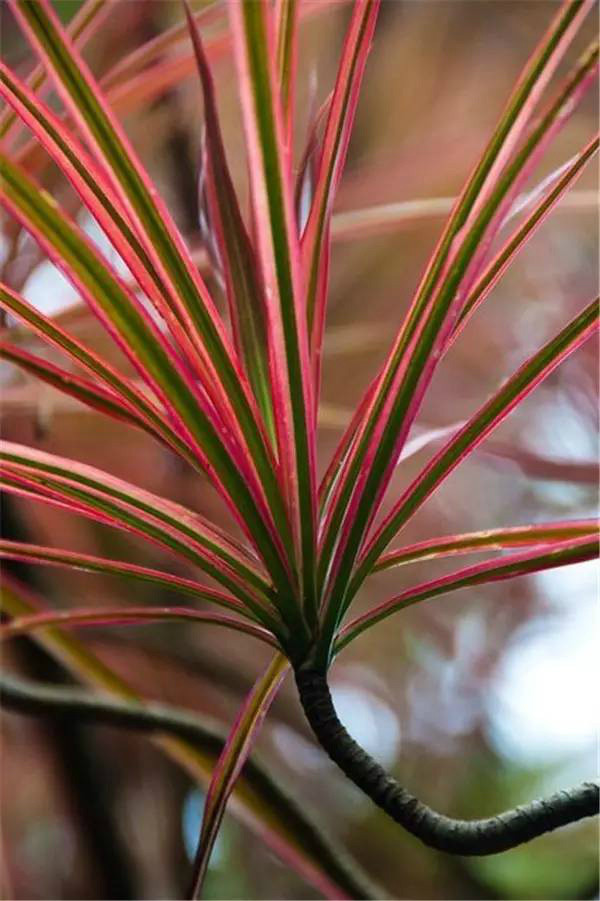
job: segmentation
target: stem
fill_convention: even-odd
[[[498,853],[520,845],[556,828],[598,813],[600,788],[598,783],[588,782],[572,789],[558,792],[546,799],[515,808],[488,819],[467,821],[446,817],[434,811],[408,792],[357,744],[338,719],[324,672],[306,669],[295,672],[300,699],[307,718],[319,742],[331,758],[353,782],[393,819],[427,845],[452,854],[476,856]]]

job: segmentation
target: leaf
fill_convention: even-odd
[[[468,320],[483,302],[516,256],[523,248],[558,202],[577,179],[587,163],[597,153],[600,141],[597,136],[589,142],[568,167],[556,185],[547,195],[543,196],[535,208],[527,217],[524,223],[517,229],[483,273],[470,293],[461,312],[447,346],[446,352],[461,332]]]
[[[271,457],[260,429],[250,388],[228,339],[216,308],[164,204],[159,197],[83,59],[66,34],[47,0],[11,5],[27,36],[50,71],[61,97],[128,213],[131,224],[148,257],[159,274],[173,310],[194,343],[197,359],[187,362],[195,366],[204,388],[227,428],[238,441],[247,444],[248,457],[255,467],[277,528],[271,523],[269,528],[271,535],[263,548],[277,571],[282,588],[289,594],[291,588],[286,564],[280,559],[285,541],[286,515]],[[264,532],[263,517],[247,509],[253,525],[237,519],[243,527]],[[220,466],[224,465],[229,454],[220,452]],[[239,486],[242,494],[247,493],[243,478]],[[245,478],[252,482],[251,472]]]
[[[187,622],[217,625],[249,635],[273,647],[278,647],[269,632],[246,621],[222,614],[199,611],[190,608],[173,606],[169,607],[152,607],[147,606],[123,606],[113,610],[102,607],[73,608],[66,610],[51,610],[17,618],[4,625],[0,625],[0,639],[6,639],[31,633],[37,630],[55,626],[68,629],[75,627],[104,627],[151,624],[162,624],[168,622]]]
[[[270,587],[257,563],[235,542],[199,515],[178,504],[144,490],[93,467],[9,442],[1,442],[0,450],[4,480],[8,490],[18,491],[20,486],[39,500],[65,506],[76,512],[118,528],[141,535],[192,562],[225,587],[256,613],[268,617],[260,598],[270,597]]]
[[[72,18],[67,27],[67,31],[79,47],[84,46],[97,30],[104,20],[106,16],[110,11],[110,4],[105,0],[86,0]],[[17,119],[14,113],[10,110],[5,110],[0,117],[0,138],[5,146],[11,132],[16,131]],[[45,84],[47,75],[42,65],[38,65],[28,78],[28,82],[33,90],[39,92]]]
[[[372,573],[379,572],[414,562],[480,552],[488,549],[495,550],[510,549],[525,546],[551,546],[567,539],[597,535],[599,522],[593,519],[586,520],[564,521],[494,529],[429,539],[418,543],[393,550],[381,556],[372,568]]]
[[[380,893],[370,888],[365,877],[348,861],[342,849],[335,847],[308,816],[304,808],[297,805],[270,775],[270,768],[250,758],[231,798],[231,810],[287,865],[326,897],[334,899],[381,897]],[[32,638],[79,679],[120,699],[93,697],[95,705],[107,704],[109,714],[116,712],[130,723],[134,720],[156,733],[151,740],[202,785],[206,786],[225,741],[217,726],[205,717],[142,700],[131,687],[74,637],[55,627],[33,634]],[[43,606],[35,596],[6,573],[0,588],[4,610],[12,616],[27,615]],[[167,734],[160,734],[162,725]]]
[[[86,379],[82,378],[43,359],[27,352],[4,341],[0,341],[0,359],[4,359],[77,400],[89,407],[117,419],[142,428],[154,435],[154,431],[126,407],[116,395]]]
[[[17,215],[51,255],[54,261],[88,301],[146,382],[155,391],[172,415],[182,440],[190,441],[212,480],[246,534],[257,545],[276,582],[284,588],[290,584],[283,556],[284,552],[278,532],[269,516],[245,455],[224,430],[221,418],[196,386],[175,352],[139,301],[109,269],[93,245],[27,178],[21,170],[4,160],[3,202]]]
[[[495,186],[482,205],[474,196],[472,206],[478,210],[477,215],[468,221],[451,242],[457,248],[448,259],[446,269],[441,262],[437,280],[438,263],[433,263],[415,299],[380,377],[379,385],[364,421],[328,523],[321,558],[321,585],[328,576],[327,594],[331,599],[325,633],[333,634],[336,619],[344,603],[342,598],[363,539],[379,508],[398,456],[451,332],[454,318],[462,308],[463,293],[468,291],[480,258],[504,214],[504,205],[511,203],[518,186],[537,155],[573,110],[588,85],[597,65],[597,45],[586,52],[540,121],[531,131],[521,149],[498,177]],[[502,143],[487,163],[491,172],[496,168],[495,160],[503,156]],[[509,127],[506,137],[510,144],[512,131]],[[434,291],[436,279],[439,285],[438,291]],[[488,176],[482,180],[483,191]]]
[[[231,610],[243,616],[252,616],[241,601],[216,589],[208,588],[195,580],[176,576],[170,573],[117,560],[108,559],[66,550],[40,546],[21,542],[0,539],[0,557],[15,560],[38,564],[78,569],[86,571],[119,576],[160,586],[166,590],[180,592],[198,599],[212,602]]]
[[[598,329],[598,300],[589,305],[558,334],[525,362],[503,385],[438,452],[394,505],[364,549],[352,582],[351,592],[355,591],[389,543],[407,521],[457,465],[483,441],[506,417],[521,402],[565,359],[594,334]]]
[[[556,543],[550,550],[537,548],[523,553],[512,554],[499,562],[495,560],[488,561],[465,568],[409,589],[401,593],[354,620],[342,629],[336,645],[336,653],[356,638],[359,634],[397,611],[420,601],[463,588],[507,579],[526,574],[593,559],[597,556],[598,548],[597,535],[591,538],[587,537]]]
[[[286,124],[287,142],[291,144],[293,137],[292,129],[294,92],[296,79],[297,47],[297,32],[300,7],[298,0],[276,0],[276,6],[274,12],[276,24],[277,52],[277,68],[283,117]]]
[[[290,492],[287,501],[291,511],[296,551],[301,559],[300,571],[304,581],[301,587],[305,610],[310,622],[315,623],[317,612],[314,579],[315,573],[316,509],[315,438],[313,424],[313,402],[309,368],[308,338],[304,313],[298,241],[293,216],[293,188],[291,176],[289,149],[286,145],[274,69],[274,48],[264,3],[233,4],[229,7],[240,86],[243,117],[250,167],[251,189],[256,216],[258,249],[266,296],[271,376],[279,455],[284,482]]]
[[[206,134],[206,160],[205,187],[209,205],[211,222],[216,232],[220,258],[224,271],[230,314],[237,348],[244,362],[246,370],[271,440],[274,436],[274,424],[268,364],[265,318],[266,314],[255,256],[242,217],[227,162],[219,121],[213,81],[197,26],[186,4],[185,8],[203,93]]]
[[[312,355],[320,351],[314,337],[323,335],[321,320],[325,314],[324,300],[317,309],[317,297],[321,257],[326,242],[327,226],[334,198],[342,173],[355,115],[360,89],[377,17],[379,6],[378,0],[357,0],[353,8],[352,16],[341,55],[332,99],[330,103],[314,197],[302,242],[302,253],[306,282],[306,310]]]
[[[97,406],[103,412],[113,416],[118,414],[120,408],[124,417],[164,442],[197,470],[201,465],[190,448],[171,427],[162,410],[149,398],[145,396],[131,380],[124,376],[80,341],[56,325],[52,319],[40,313],[18,294],[0,283],[0,308],[7,310],[16,318],[27,324],[33,333],[37,334],[47,343],[60,349],[71,359],[100,380],[108,389],[96,384],[94,390],[101,405],[104,398],[104,408]],[[90,384],[74,375],[60,376],[59,369],[15,346],[2,341],[2,355],[63,391],[72,394],[76,384],[84,391],[88,390],[88,401],[93,407]],[[115,402],[115,410],[109,410],[111,395]],[[56,370],[54,379],[51,372],[52,367]],[[84,400],[80,392],[79,399]]]
[[[255,684],[240,709],[212,775],[205,802],[200,837],[195,859],[192,886],[189,896],[196,899],[200,896],[209,861],[228,800],[244,767],[265,717],[290,667],[289,663],[283,655],[277,654]]]

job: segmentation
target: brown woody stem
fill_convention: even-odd
[[[348,733],[336,714],[325,673],[300,669],[296,674],[296,681],[303,709],[315,735],[330,757],[355,784],[392,818],[425,844],[448,853],[473,856],[493,854],[513,848],[554,829],[596,814],[599,810],[600,785],[595,782],[586,782],[579,786],[504,812],[492,818],[468,821],[450,818],[436,812],[408,792],[362,749]]]

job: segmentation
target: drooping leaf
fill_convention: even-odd
[[[29,353],[0,339],[0,357],[64,393],[70,395],[86,406],[112,417],[147,430],[154,435],[153,430],[125,406],[116,395],[87,379],[82,378],[42,358]]]
[[[67,629],[78,627],[105,627],[180,622],[216,625],[251,636],[274,648],[278,646],[268,631],[246,621],[222,614],[202,611],[184,607],[154,607],[145,606],[123,606],[113,610],[105,607],[74,608],[66,610],[51,610],[13,619],[10,623],[0,626],[0,640],[32,633],[37,630],[58,626]]]
[[[35,564],[63,567],[117,576],[158,585],[169,591],[176,591],[201,600],[212,602],[244,616],[252,617],[251,613],[241,601],[216,589],[206,587],[196,580],[182,577],[166,572],[117,560],[113,560],[76,552],[15,541],[0,539],[0,557]]]
[[[42,340],[59,349],[78,365],[90,373],[111,391],[143,428],[147,428],[171,447],[196,469],[200,463],[190,447],[171,426],[160,407],[149,397],[144,394],[130,379],[123,375],[83,343],[56,324],[54,319],[40,313],[21,296],[4,285],[0,284],[0,307],[28,326],[28,334],[34,333],[40,336]],[[21,354],[26,353],[15,347],[15,353]]]

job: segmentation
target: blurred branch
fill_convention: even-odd
[[[225,742],[225,735],[215,727],[184,711],[167,705],[147,702],[143,704],[113,699],[77,689],[55,687],[31,682],[0,671],[0,702],[5,709],[33,716],[49,716],[64,723],[83,722],[101,723],[147,733],[165,733],[219,753]],[[244,776],[262,795],[267,794],[274,798],[286,814],[290,827],[310,835],[311,842],[325,862],[333,862],[337,871],[345,874],[344,885],[353,885],[353,896],[357,898],[383,898],[382,890],[369,884],[367,878],[345,854],[331,843],[305,813],[274,781],[264,766],[251,759],[245,765]]]

